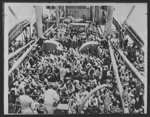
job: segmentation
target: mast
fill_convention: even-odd
[[[117,85],[121,99],[122,107],[124,111],[125,114],[125,110],[123,98],[122,95],[123,97],[123,89],[120,79],[119,75],[118,68],[114,54],[114,51],[111,45],[110,40],[108,40],[109,50],[112,63],[113,69],[115,74],[116,82],[117,80]],[[114,7],[112,6],[108,6],[107,9],[107,18],[105,30],[106,34],[106,37],[112,33],[112,27],[113,19]]]
[[[126,25],[127,23],[127,22],[132,13],[135,8],[135,4],[134,7],[133,5],[125,21],[124,22]]]
[[[37,32],[38,36],[37,34],[38,38],[41,38],[43,33],[42,26],[43,25],[42,22],[42,6],[35,6],[36,18],[36,22]]]
[[[106,35],[113,33],[112,32],[112,27],[113,19],[114,7],[112,6],[108,6],[107,9],[108,12],[107,15],[106,28],[105,26]]]
[[[115,75],[115,76],[117,83],[118,88],[121,99],[122,105],[122,107],[125,113],[125,106],[124,108],[125,104],[124,106],[123,95],[123,89],[120,79],[119,75],[118,68],[114,54],[114,52],[111,46],[110,41],[108,41],[109,45],[109,50],[111,58],[113,68]]]

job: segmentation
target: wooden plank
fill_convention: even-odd
[[[145,83],[144,78],[139,72],[132,64],[126,57],[120,49],[117,50],[118,49],[116,49],[118,52],[127,64],[130,68],[135,74],[140,81],[144,84],[145,84],[144,81]]]
[[[15,64],[16,65],[12,65],[14,66],[9,70],[8,75],[8,76],[19,66],[26,56],[27,56],[34,46],[38,41],[40,38],[38,38],[35,43],[31,46],[30,47],[19,59]],[[44,32],[43,36],[45,34]],[[45,32],[47,32],[46,30]]]
[[[18,67],[25,58],[35,45],[39,39],[37,39],[35,43],[31,46],[29,48],[17,61],[9,71],[8,74],[8,76]]]
[[[127,29],[126,30],[129,35],[130,35],[132,40],[135,41],[141,48],[144,44],[144,43],[142,39],[136,32],[133,28],[133,27],[127,24],[125,25],[127,25]],[[119,33],[122,28],[123,30],[123,26],[120,24],[119,23],[113,16],[113,23],[117,29],[117,30]]]
[[[9,43],[10,43],[20,35],[24,30],[24,29],[30,25],[30,23],[31,22],[27,21],[26,22],[18,24],[17,23],[18,27],[17,25],[14,29],[11,29],[11,33],[9,33]]]
[[[54,24],[52,26],[46,30],[43,36],[45,35],[53,28]]]
[[[113,67],[113,69],[115,73],[115,76],[117,77],[115,77],[117,81],[118,89],[120,94],[122,105],[125,113],[124,102],[122,98],[124,98],[122,96],[123,92],[123,88],[121,83],[118,71],[118,68],[116,63],[116,59],[115,59],[113,50],[111,46],[110,41],[108,41],[110,54]]]
[[[15,56],[16,55],[23,50],[30,45],[33,41],[31,41],[31,42],[27,44],[21,48],[12,53],[8,55],[8,60]]]

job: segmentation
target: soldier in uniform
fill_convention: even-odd
[[[57,87],[56,84],[53,84],[51,89],[51,86],[49,85],[47,90],[45,92],[43,97],[44,101],[45,111],[45,115],[46,113],[49,114],[54,114],[55,109],[56,111],[57,104],[60,99],[60,98],[56,91]]]
[[[19,99],[21,106],[21,113],[24,114],[37,114],[37,111],[35,109],[35,104],[34,100],[30,97],[29,98],[30,93],[30,89],[28,87],[26,90],[25,88],[25,93],[22,95],[20,95]]]

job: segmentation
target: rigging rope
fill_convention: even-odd
[[[18,18],[12,8],[10,6],[8,7],[13,16],[19,21],[17,22],[20,22],[19,18]]]
[[[32,18],[34,22],[35,17],[34,16],[35,10],[34,6],[31,10],[32,10],[31,17],[30,16],[29,21],[32,21]]]
[[[10,6],[8,7],[13,16],[17,19],[18,22],[20,27],[23,28],[21,24],[20,25],[20,20],[15,13],[11,7]],[[20,33],[23,35],[21,36],[25,36],[24,33]]]

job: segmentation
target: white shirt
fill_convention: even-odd
[[[52,89],[49,89],[45,92],[44,97],[44,103],[47,105],[53,105],[54,102],[58,102],[60,99],[60,98],[56,91]]]
[[[34,113],[33,108],[34,110],[34,102],[32,98],[27,95],[21,95],[19,98],[22,110],[22,114],[35,114],[37,113]]]
[[[23,88],[27,85],[26,84],[23,80],[20,84],[18,89],[21,89],[19,90],[23,89],[25,89]]]

